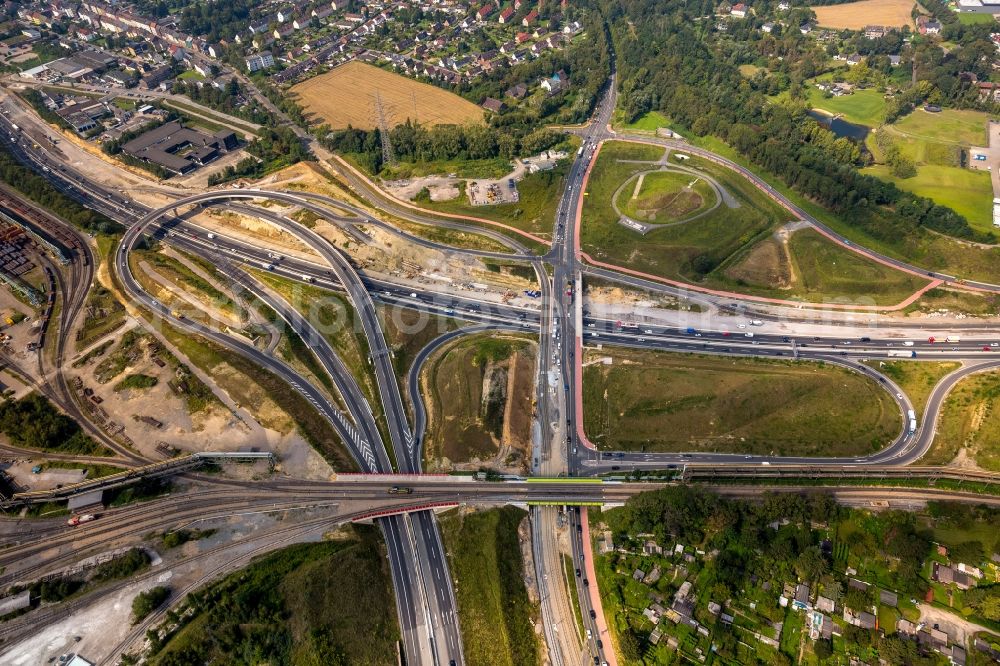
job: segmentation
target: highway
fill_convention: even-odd
[[[353,426],[348,418],[329,403],[319,390],[301,378],[285,364],[259,352],[242,341],[213,331],[190,320],[173,317],[167,309],[143,292],[128,269],[127,251],[122,252],[121,247],[132,247],[141,233],[132,225],[116,254],[115,267],[125,289],[142,305],[179,328],[198,334],[245,355],[280,377],[305,396],[334,426],[357,460],[372,470],[390,468],[375,430],[370,429],[366,437]],[[151,214],[143,207],[105,190],[68,167],[48,168],[48,158],[28,149],[30,142],[12,141],[15,153],[53,181],[61,191],[129,225],[135,220]],[[457,616],[449,586],[445,601],[452,600],[448,606],[438,605],[445,619],[439,623],[452,638],[432,647],[427,640],[418,653],[406,655],[410,663],[461,663],[462,657],[448,652],[448,645],[460,644]],[[389,399],[385,409],[394,411],[396,418],[389,421],[394,444],[407,446],[407,426],[394,377],[390,372],[391,385],[380,379],[380,389]],[[356,288],[351,296],[361,296],[349,274],[353,272],[339,253],[331,249],[325,258],[333,260],[332,269],[347,269],[339,275],[343,284]],[[437,540],[427,542],[425,550],[441,570],[446,570],[447,564]],[[383,340],[381,345],[371,345],[373,351],[383,350],[381,354],[373,354],[374,364],[381,367],[382,378],[391,367]],[[405,538],[396,517],[379,521],[389,538]],[[406,563],[395,563],[394,568],[412,571],[427,564],[410,551]],[[415,625],[407,620],[418,612],[399,608],[401,625],[404,630]],[[372,315],[373,308],[366,290],[355,307]],[[350,413],[361,418],[372,413],[366,402],[363,409],[358,403],[349,406]],[[368,331],[378,340],[382,332],[373,316]],[[7,116],[1,116],[13,137],[14,131]],[[403,640],[410,647],[418,646],[419,640]],[[403,548],[390,548],[390,553],[404,553]],[[412,581],[395,576],[397,581],[412,585]],[[429,577],[425,584],[430,588],[435,582]],[[427,518],[419,518],[426,530]],[[403,600],[415,595],[400,595]],[[39,153],[41,144],[34,144]],[[390,392],[396,392],[394,401]]]
[[[427,417],[418,382],[421,367],[433,352],[461,335],[486,330],[538,330],[537,433],[531,471],[544,476],[583,476],[639,470],[674,470],[695,479],[723,469],[737,477],[771,478],[799,473],[854,475],[896,469],[919,459],[931,445],[937,416],[948,391],[965,376],[1000,367],[1000,336],[969,323],[961,336],[922,337],[914,324],[913,335],[846,336],[827,331],[817,335],[775,333],[768,318],[758,327],[735,316],[708,325],[672,326],[591,317],[584,309],[583,276],[589,274],[643,288],[671,292],[719,311],[741,312],[742,305],[582,265],[579,230],[585,183],[601,141],[615,136],[608,126],[616,103],[616,72],[612,74],[588,124],[577,130],[582,146],[568,173],[557,209],[550,249],[541,258],[526,244],[483,226],[441,219],[385,195],[364,177],[342,164],[339,170],[356,193],[378,210],[405,221],[481,234],[512,249],[508,252],[457,249],[399,229],[365,208],[314,193],[225,188],[178,198],[153,212],[59,162],[51,146],[23,138],[6,116],[0,117],[0,135],[15,155],[67,194],[129,227],[115,253],[114,274],[133,301],[171,324],[243,354],[299,391],[333,426],[364,472],[419,474]],[[900,410],[901,434],[882,450],[856,459],[596,451],[583,430],[581,361],[587,343],[679,352],[798,359],[843,365],[874,379],[894,398]],[[236,509],[366,500],[372,508],[408,505],[412,513],[375,518],[385,534],[407,664],[463,663],[460,628],[447,561],[433,512],[418,508],[424,503],[621,502],[650,485],[613,483],[483,484],[409,477],[412,496],[387,498],[385,477],[339,483],[262,482],[220,490],[188,504],[157,503],[168,508],[159,516],[108,512],[115,522],[101,520],[64,538],[51,523],[38,522],[38,529],[51,545],[44,567],[78,556],[78,550],[181,516],[217,516]],[[176,314],[145,292],[131,270],[128,255],[146,233],[213,260],[222,272],[267,304],[308,344],[335,384],[345,411],[288,365],[241,340]],[[341,251],[310,229],[254,204],[266,199],[311,210],[358,239],[358,226],[377,226],[405,242],[443,252],[529,263],[537,274],[542,297],[525,305],[504,305],[442,285],[418,288],[359,273]],[[555,664],[615,662],[583,575],[568,590],[559,582],[562,562],[557,507],[531,506],[532,542],[550,660]],[[389,442],[383,442],[369,401],[329,343],[302,314],[237,264],[263,266],[282,276],[344,291],[359,315],[385,415]],[[405,381],[413,409],[411,425],[377,314],[375,300],[469,321],[471,326],[435,338],[416,358]],[[229,234],[212,233],[176,215],[187,206],[223,206],[273,224],[305,243],[319,260],[290,257],[274,262],[272,252]],[[913,404],[889,378],[859,361],[880,359],[961,360],[965,364],[933,388],[922,423],[915,433],[907,432],[905,414]],[[81,256],[60,288],[64,308],[53,368],[64,408],[73,401],[60,371],[66,334],[79,312],[93,278],[93,256]],[[641,139],[686,151],[735,169],[792,212],[849,246],[852,242],[833,233],[749,171],[712,153],[677,141]],[[43,566],[24,563],[42,554],[40,542],[30,540],[0,554],[1,580],[29,575]],[[572,562],[593,567],[579,512],[566,512]],[[590,637],[581,643],[576,636],[567,593],[577,594]],[[955,280],[860,248],[868,256],[934,279]],[[906,492],[854,489],[857,498]],[[924,494],[969,500],[971,494],[930,491]],[[1000,291],[996,285],[971,283],[982,290]],[[741,492],[760,494],[759,485]]]

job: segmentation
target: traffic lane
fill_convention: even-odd
[[[450,576],[440,539],[438,527],[432,511],[422,511],[409,514],[414,525],[414,532],[417,545],[417,562],[424,568],[423,579],[432,582],[428,587],[428,603],[431,619],[435,627],[435,651],[438,657],[437,663],[446,664],[454,661],[456,665],[464,662],[461,649],[461,637],[458,625],[458,617],[453,596]]]
[[[209,239],[203,230],[201,234],[170,230],[162,237],[170,242],[187,247],[195,246],[243,261],[252,263],[259,267],[275,271],[302,282],[315,283],[328,288],[343,289],[343,285],[326,265],[295,257],[288,257],[260,248],[240,239],[213,233],[214,238]],[[539,314],[535,308],[499,304],[490,300],[461,296],[448,291],[398,285],[390,281],[362,276],[362,282],[374,297],[422,306],[426,304],[437,308],[441,314],[456,315],[460,312],[503,320],[537,321]],[[484,308],[488,311],[481,315]]]
[[[409,563],[413,562],[406,546],[407,541],[403,538],[398,515],[376,520],[386,540],[391,575],[396,596],[396,606],[401,635],[404,646],[403,652],[418,663],[428,663],[422,657],[424,653],[421,646],[419,625],[416,614],[416,606],[414,585],[409,573]]]
[[[280,377],[294,389],[300,393],[332,424],[347,446],[351,449],[359,463],[366,466],[371,471],[380,471],[375,452],[375,443],[361,439],[353,426],[312,384],[301,379],[297,373],[283,363],[263,353],[241,340],[223,334],[189,319],[176,318],[169,309],[144,291],[132,273],[127,258],[142,231],[141,225],[135,225],[127,230],[116,253],[117,272],[125,290],[136,301],[182,330],[201,335],[228,348],[239,352]],[[362,412],[362,405],[348,403],[348,408]]]
[[[758,356],[772,356],[792,358],[811,358],[821,356],[838,356],[856,359],[885,358],[920,360],[981,360],[995,353],[1000,357],[1000,349],[986,345],[967,345],[963,347],[956,345],[928,346],[916,352],[915,356],[890,355],[887,349],[856,345],[839,345],[835,346],[818,344],[795,345],[779,340],[738,336],[680,334],[632,332],[627,333],[613,330],[599,331],[588,329],[583,338],[584,345],[602,344],[610,342],[624,346],[640,348],[678,350],[692,352],[746,354]]]
[[[679,336],[695,339],[739,341],[744,338],[754,341],[791,344],[803,348],[825,346],[844,349],[861,347],[865,349],[882,349],[902,358],[911,357],[913,352],[950,350],[954,347],[958,351],[1000,351],[1000,333],[992,332],[974,337],[955,335],[940,335],[924,338],[882,337],[867,335],[851,338],[841,335],[810,335],[779,333],[772,333],[765,330],[762,323],[734,322],[733,330],[726,327],[715,330],[694,327],[666,326],[659,324],[641,324],[633,322],[584,316],[584,325],[590,338],[592,332],[625,335],[663,337],[673,338]]]

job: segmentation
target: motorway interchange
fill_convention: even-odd
[[[537,406],[539,430],[531,471],[538,476],[588,476],[641,469],[659,470],[693,466],[800,469],[823,463],[842,467],[901,466],[917,461],[931,446],[935,421],[946,393],[965,376],[1000,367],[998,338],[973,326],[957,335],[923,329],[857,334],[858,328],[787,323],[780,333],[767,312],[729,299],[718,299],[587,266],[581,261],[578,228],[587,179],[601,142],[615,136],[608,127],[615,104],[614,72],[589,124],[578,131],[583,147],[570,168],[556,214],[551,249],[540,258],[507,235],[429,216],[393,201],[350,172],[342,173],[357,193],[391,216],[419,224],[442,226],[487,236],[511,248],[507,253],[454,248],[394,227],[366,208],[316,193],[245,189],[218,189],[183,197],[152,211],[62,162],[50,142],[32,139],[52,130],[34,125],[32,136],[16,127],[7,112],[15,110],[11,101],[0,118],[0,132],[14,154],[65,193],[128,227],[114,254],[113,275],[138,311],[240,353],[284,380],[330,422],[363,471],[370,474],[419,474],[427,412],[419,395],[418,371],[434,349],[459,336],[490,330],[538,331]],[[677,454],[596,451],[583,430],[581,360],[586,343],[692,353],[793,358],[837,364],[872,377],[892,395],[900,410],[901,434],[890,446],[872,455],[849,459],[788,458],[707,453]],[[308,344],[334,382],[341,407],[289,365],[241,339],[178,314],[145,291],[133,273],[128,256],[146,234],[207,259],[272,309]],[[259,205],[266,200],[299,206],[349,231],[357,225],[375,225],[402,240],[442,251],[520,262],[534,269],[542,294],[534,306],[507,305],[442,288],[415,288],[355,271],[343,253],[318,234]],[[432,510],[413,510],[375,517],[387,544],[407,664],[464,664],[458,615],[439,530]],[[398,510],[426,503],[620,502],[646,486],[579,483],[567,487],[442,484],[412,480],[413,497],[386,499],[386,480],[346,487],[335,484],[233,484],[185,511],[204,516],[259,502],[360,501],[370,507],[342,514],[338,520],[372,516],[372,507]],[[560,561],[555,536],[556,508],[531,506],[533,549],[550,662],[557,664],[614,662],[598,599],[583,575],[569,591],[546,575]],[[388,429],[385,443],[367,399],[337,353],[309,321],[242,268],[269,265],[277,275],[344,292],[360,317]],[[676,321],[642,325],[599,317],[584,310],[583,283],[586,274],[707,303],[719,317],[707,323],[678,315]],[[418,355],[406,378],[414,415],[407,411],[392,365],[392,356],[377,316],[376,301],[467,321],[468,327],[439,336]],[[960,360],[966,363],[931,391],[922,424],[910,429],[906,414],[914,407],[901,389],[861,360],[912,355],[917,359]],[[286,257],[275,263],[272,251],[232,234],[208,232],[183,213],[207,207],[229,209],[281,228],[311,249],[321,261]],[[82,306],[93,278],[93,255],[72,262],[74,273],[62,284],[66,304],[57,333],[61,341]],[[573,560],[587,570],[586,510],[567,512]],[[15,550],[0,554],[0,564],[39,552],[41,539],[52,539],[53,526],[40,523]],[[582,645],[559,627],[571,611],[566,594],[577,595],[590,638]],[[684,148],[734,168],[803,219],[820,225],[748,171],[711,153]],[[59,371],[63,347],[59,345],[50,397],[69,411],[74,405]],[[119,525],[101,523],[86,527],[86,540],[98,543]],[[161,521],[175,520],[182,508],[165,503]],[[141,465],[133,453],[114,445],[115,451]],[[995,285],[973,284],[973,288],[996,291]],[[145,515],[142,530],[154,524]],[[115,655],[131,647],[122,643]]]

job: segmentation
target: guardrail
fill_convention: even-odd
[[[7,510],[15,507],[54,501],[61,501],[80,494],[111,489],[130,485],[145,479],[151,479],[192,470],[210,462],[218,463],[233,462],[254,462],[267,459],[272,466],[275,458],[270,452],[200,452],[191,455],[150,464],[99,478],[91,479],[49,490],[40,490],[13,494],[10,498],[0,497],[0,510]]]

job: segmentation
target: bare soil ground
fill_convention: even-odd
[[[790,289],[792,282],[792,272],[787,251],[782,241],[777,238],[772,237],[758,243],[750,250],[742,260],[730,267],[725,272],[726,276],[735,280],[742,280],[751,284],[769,284],[782,289]]]
[[[474,469],[484,466],[516,473],[524,471],[530,459],[531,443],[531,408],[534,380],[536,347],[521,338],[513,338],[519,346],[510,357],[481,364],[476,361],[478,349],[475,338],[468,338],[448,346],[429,361],[420,380],[428,409],[428,425],[425,440],[425,456],[428,468],[440,471]],[[492,429],[491,424],[499,424],[499,433]]]

